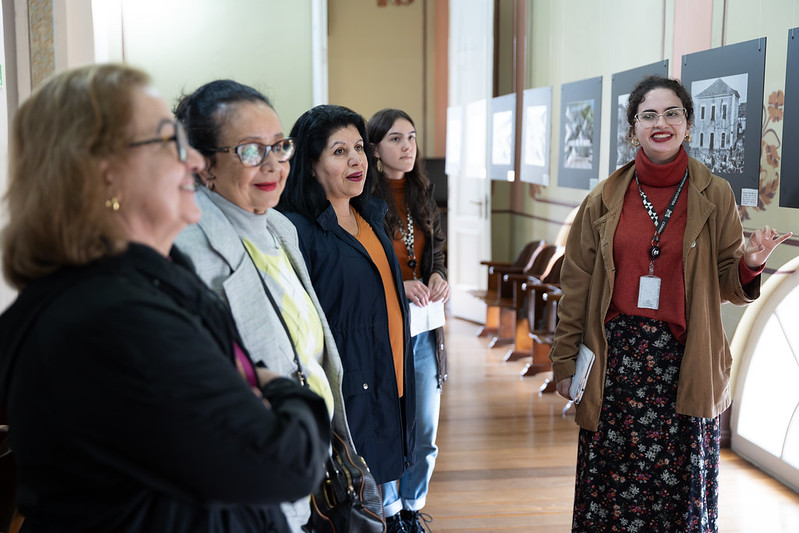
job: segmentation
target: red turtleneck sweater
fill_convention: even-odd
[[[639,278],[648,274],[651,243],[656,229],[644,206],[634,178],[626,193],[613,247],[616,270],[614,291],[606,319],[607,322],[619,314],[643,316],[667,322],[677,340],[684,344],[686,338],[685,293],[682,248],[687,216],[688,184],[684,187],[673,212],[660,238],[661,255],[654,261],[654,275],[661,279],[659,308],[655,310],[638,308]],[[641,188],[655,208],[660,221],[678,185],[685,173],[688,162],[687,154],[682,147],[672,163],[658,165],[651,162],[642,149],[637,152],[635,166]],[[763,270],[751,271],[741,259],[739,266],[739,273],[743,285],[751,281]]]

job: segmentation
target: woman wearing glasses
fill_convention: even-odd
[[[630,142],[639,149],[634,160],[622,167],[586,196],[571,228],[561,277],[563,294],[559,307],[559,320],[551,355],[558,392],[568,398],[580,342],[597,355],[575,417],[580,429],[573,523],[573,531],[717,531],[719,442],[719,415],[730,405],[729,380],[731,357],[722,323],[720,303],[748,304],[759,296],[760,275],[773,248],[788,238],[768,226],[751,234],[746,244],[731,186],[687,154],[681,143],[690,139],[693,105],[689,92],[676,80],[654,76],[642,80],[630,94],[627,112]]]
[[[176,532],[289,531],[277,503],[307,494],[320,481],[329,443],[329,425],[323,400],[289,380],[255,367],[244,350],[228,311],[194,274],[187,259],[171,246],[177,233],[201,216],[195,201],[193,173],[203,170],[203,158],[192,148],[145,73],[125,66],[101,65],[63,72],[45,83],[17,110],[11,136],[9,188],[6,196],[9,219],[1,236],[4,277],[22,293],[0,320],[0,423],[7,421],[19,471],[18,505],[25,518],[24,529],[32,531],[165,531]]]
[[[175,114],[186,128],[190,142],[205,158],[205,166],[198,173],[203,185],[197,192],[197,202],[202,212],[201,222],[188,228],[177,238],[176,245],[192,259],[200,277],[227,302],[246,346],[254,360],[281,375],[293,377],[324,398],[337,433],[347,439],[349,435],[341,392],[342,368],[336,345],[308,275],[298,244],[295,227],[275,209],[285,186],[295,142],[286,137],[278,115],[264,95],[250,87],[231,80],[217,80],[202,86],[179,102]],[[284,510],[294,531],[299,532],[311,513],[306,498],[293,505],[284,505]]]

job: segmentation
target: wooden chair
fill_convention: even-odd
[[[500,320],[513,321],[513,339],[514,347],[507,352],[504,358],[506,362],[529,357],[532,346],[528,325],[527,312],[529,305],[528,291],[534,290],[543,286],[558,285],[560,281],[560,272],[563,259],[564,247],[555,245],[547,245],[536,260],[536,264],[525,275],[506,275],[505,280],[512,288],[513,297],[511,301],[502,303],[508,306],[500,316]]]
[[[469,292],[474,296],[484,301],[487,306],[485,323],[478,332],[476,336],[487,336],[492,335],[498,337],[503,335],[499,332],[500,316],[498,303],[502,296],[501,280],[506,273],[523,273],[530,267],[545,244],[544,240],[534,240],[526,244],[512,263],[492,261],[481,261],[481,265],[488,266],[487,290],[475,290]]]
[[[518,277],[525,279],[530,276],[539,277],[546,275],[548,271],[554,256],[560,248],[553,244],[545,244],[538,252],[529,266],[520,273],[514,272],[505,272],[499,281],[498,298],[496,302],[498,309],[498,330],[487,347],[492,348],[514,343],[516,338],[516,326],[519,319],[523,314],[523,298],[520,302],[517,292]]]
[[[524,377],[530,376],[543,372],[551,372],[551,362],[548,357],[553,343],[557,317],[558,304],[562,294],[560,288],[554,285],[547,285],[538,283],[531,287],[525,287],[528,291],[529,306],[534,310],[528,312],[529,335],[531,342],[530,360],[521,374]],[[539,392],[549,392],[554,391],[554,385],[549,378]]]

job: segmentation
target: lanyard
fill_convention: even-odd
[[[662,218],[658,221],[658,216],[654,207],[642,189],[636,171],[635,178],[639,192],[646,210],[655,225],[656,230],[651,242],[651,247],[649,251],[650,260],[649,271],[649,276],[653,275],[654,269],[654,260],[661,254],[661,248],[658,246],[660,237],[668,222],[677,202],[688,177],[688,170],[687,167],[685,173],[676,190]]]

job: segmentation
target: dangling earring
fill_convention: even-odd
[[[214,181],[216,177],[208,171],[204,176],[201,176],[201,181],[205,187],[209,190],[214,191]]]
[[[691,141],[691,133],[692,132],[688,131],[685,136],[684,138],[684,142],[686,142],[690,143]]]
[[[116,196],[112,196],[112,197],[106,200],[105,203],[105,207],[108,208],[114,212],[117,212],[120,208],[120,204],[119,200]]]
[[[636,138],[638,137],[634,137],[631,139],[631,143],[633,147],[639,147],[640,145],[640,141]]]
[[[381,173],[383,172],[383,164],[381,158],[377,158],[376,167],[378,172]]]

